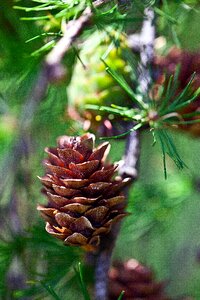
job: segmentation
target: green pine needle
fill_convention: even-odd
[[[127,131],[121,134],[109,137],[100,137],[100,140],[104,140],[117,139],[123,137],[127,135],[133,131],[135,131],[141,128],[143,125],[144,124],[140,123],[134,126],[134,127]]]
[[[167,178],[166,158],[166,155],[168,155],[174,162],[179,169],[182,169],[187,166],[181,158],[178,152],[171,136],[165,129],[157,129],[159,130],[155,130],[155,135],[157,135],[157,137],[161,144],[161,147],[163,156],[164,174],[165,178]]]
[[[57,5],[47,6],[47,4],[44,4],[36,7],[29,7],[31,8],[27,7],[15,6],[13,7],[14,9],[23,10],[27,12],[36,11],[42,11],[49,10],[47,11],[55,9],[58,7]]]
[[[196,100],[196,99],[200,94],[200,89],[196,92],[198,93],[195,93],[192,97],[185,101],[181,104],[178,105],[174,108],[177,110],[179,110],[186,107],[190,104]]]
[[[168,86],[167,84],[166,92],[164,96],[164,99],[162,99],[162,95],[161,94],[162,103],[161,101],[161,106],[159,107],[159,111],[161,111],[165,109],[166,109],[166,107],[168,104],[170,99],[173,82],[174,77],[172,74],[169,79]],[[164,94],[164,91],[163,92]]]
[[[170,23],[174,24],[178,24],[178,23],[177,19],[174,18],[170,15],[157,7],[154,7],[155,12],[159,15],[163,17],[169,21]]]
[[[195,111],[195,112],[183,114],[182,117],[187,119],[188,118],[198,116],[200,116],[200,111]]]
[[[176,67],[175,74],[170,76],[169,81],[168,81],[166,89],[163,90],[163,92],[160,97],[161,102],[159,107],[158,108],[159,113],[161,116],[163,111],[165,115],[165,113],[168,108],[173,99],[174,102],[175,93],[177,89],[179,84],[178,79],[180,72],[180,65],[179,65]]]
[[[101,59],[104,64],[105,64],[107,73],[112,76],[115,80],[127,93],[130,97],[132,101],[140,107],[140,108],[145,109],[147,108],[147,106],[143,101],[141,98],[136,95],[128,84],[121,75],[118,74],[114,69],[110,68],[108,64],[102,59]]]
[[[179,121],[175,122],[177,121],[171,121],[165,120],[169,125],[171,123],[173,125],[184,125],[195,124],[200,123],[200,119],[194,119],[196,120],[191,120]]]
[[[167,179],[167,174],[166,159],[166,153],[164,144],[163,140],[161,136],[159,136],[160,144],[161,142],[162,156],[163,160],[164,174],[165,179]]]
[[[175,75],[170,77],[168,84],[162,95],[160,96],[161,102],[157,109],[160,116],[163,116],[168,114],[177,112],[182,109],[186,107],[196,100],[196,99],[200,94],[200,88],[195,91],[192,91],[192,84],[195,77],[195,73],[193,73],[189,82],[188,83],[178,96],[175,95],[178,85],[177,87],[177,83],[179,72],[177,68]],[[193,115],[187,115],[184,117],[189,117]]]
[[[40,48],[35,51],[31,53],[31,56],[38,56],[43,53],[51,49],[55,46],[56,42],[55,40],[52,40],[50,41]]]
[[[26,43],[28,43],[37,39],[44,37],[52,36],[55,37],[62,37],[63,35],[64,34],[53,32],[47,32],[43,33],[39,35],[33,37],[27,40],[26,39]]]
[[[84,300],[91,300],[89,294],[87,290],[87,288],[84,281],[83,274],[82,266],[80,262],[79,262],[77,267],[74,268],[77,276],[78,277],[81,288],[84,298]]]
[[[40,283],[45,289],[52,297],[53,299],[58,300],[62,300],[57,294],[51,286],[43,282],[40,282]]]
[[[49,16],[38,16],[36,17],[21,17],[20,20],[25,21],[35,21],[44,20],[48,20],[49,18]]]
[[[125,291],[122,291],[120,294],[120,295],[117,300],[122,300],[125,293]]]
[[[195,73],[193,73],[193,75],[191,77],[190,81],[188,83],[182,91],[176,98],[169,106],[167,110],[169,111],[173,111],[177,110],[177,108],[181,105],[183,105],[186,101],[187,98],[188,100],[188,95],[189,89],[190,89],[195,76]],[[190,93],[191,95],[191,92]]]
[[[141,120],[142,117],[138,111],[139,110],[134,109],[131,109],[127,107],[123,107],[117,106],[113,104],[112,103],[111,107],[109,106],[102,106],[90,104],[84,106],[84,109],[86,109],[98,111],[102,111],[110,114],[114,114],[122,117],[125,118],[135,121],[137,121]]]

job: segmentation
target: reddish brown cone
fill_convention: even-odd
[[[44,186],[43,190],[48,199],[48,206],[39,205],[38,208],[46,222],[46,231],[56,238],[63,240],[65,245],[71,245],[80,246],[87,250],[94,250],[98,247],[100,240],[100,236],[108,233],[113,223],[119,220],[126,215],[124,211],[125,203],[125,197],[121,193],[122,188],[128,183],[129,179],[121,180],[112,179],[117,166],[105,163],[105,159],[108,153],[109,143],[104,143],[94,149],[94,135],[88,133],[80,137],[73,137],[63,136],[58,139],[58,147],[45,149],[49,157],[45,162],[47,172],[45,176],[40,179]]]
[[[173,47],[166,56],[156,56],[154,60],[154,66],[157,67],[157,71],[160,76],[158,76],[158,80],[162,80],[161,79],[163,72],[167,74],[169,76],[175,73],[177,66],[180,65],[179,79],[180,89],[183,89],[187,84],[190,79],[191,75],[196,72],[196,75],[193,82],[193,86],[194,90],[198,88],[200,85],[200,53],[191,52],[174,47]]]
[[[109,273],[109,300],[114,300],[118,299],[119,295],[123,290],[125,292],[122,300],[169,300],[169,298],[164,295],[164,282],[155,282],[153,273],[150,269],[142,265],[134,259],[131,259],[124,263],[116,263],[114,267],[112,267]]]
[[[194,91],[200,87],[200,53],[196,52],[191,52],[173,47],[166,56],[156,56],[154,60],[154,66],[158,75],[156,79],[158,84],[163,84],[164,74],[166,75],[168,80],[170,76],[175,74],[176,69],[178,65],[180,65],[179,80],[179,87],[177,90],[177,94],[181,92],[186,86],[191,78],[192,74],[196,73],[194,79],[192,83],[191,90]],[[180,111],[181,115],[188,113],[200,112],[200,96],[195,101],[188,105],[187,107]],[[195,124],[190,124],[178,127],[189,132],[196,136],[200,136],[200,123],[193,123]],[[194,120],[199,119],[199,115],[190,118],[189,120]]]

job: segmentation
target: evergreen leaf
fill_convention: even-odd
[[[183,160],[181,158],[177,150],[172,138],[168,132],[164,129],[157,129],[155,132],[155,134],[157,134],[159,140],[160,140],[162,152],[163,154],[163,161],[165,178],[167,178],[166,161],[166,154],[171,158],[179,169],[184,169],[182,168],[187,167]]]
[[[177,19],[176,19],[164,11],[157,7],[154,8],[154,9],[157,14],[165,18],[169,21],[170,21],[170,23],[174,24],[178,24],[178,23]]]
[[[26,43],[28,43],[37,39],[44,37],[53,36],[60,37],[64,36],[60,33],[56,32],[46,32],[44,33],[43,33],[39,35],[33,37],[27,40],[26,39]]]
[[[162,101],[160,106],[158,109],[158,110],[161,116],[162,115],[166,113],[166,109],[168,112],[168,105],[170,105],[171,101],[174,101],[174,97],[179,84],[178,79],[180,71],[180,66],[179,64],[176,68],[175,73],[174,75],[171,75],[167,84],[166,91],[164,88],[162,95],[161,94],[161,99]]]
[[[196,112],[187,113],[182,115],[182,117],[187,119],[188,118],[198,116],[200,116],[200,111],[194,111]]]
[[[122,300],[125,293],[123,290],[120,294],[120,295],[117,300]]]
[[[85,109],[100,111],[106,112],[112,114],[113,114],[126,118],[137,121],[141,120],[141,118],[142,118],[137,110],[128,108],[126,107],[122,107],[113,105],[109,106],[101,106],[97,105],[89,104],[84,106]]]
[[[37,56],[44,52],[45,52],[51,49],[55,46],[56,42],[55,40],[52,40],[50,41],[43,46],[37,50],[31,53],[32,56]]]
[[[100,137],[101,140],[105,140],[116,139],[123,137],[129,134],[130,132],[135,131],[141,128],[143,125],[144,124],[140,123],[134,126],[134,127],[127,131],[121,134],[109,137]]]
[[[87,290],[87,288],[84,281],[83,274],[82,266],[80,262],[79,262],[77,267],[75,269],[74,267],[77,276],[78,276],[79,281],[81,288],[84,298],[84,300],[91,300],[89,294]]]
[[[40,282],[41,284],[45,289],[53,298],[53,299],[58,300],[62,300],[57,294],[51,286],[43,282]]]
[[[108,65],[102,58],[103,63],[105,64],[107,73],[111,75],[116,81],[127,93],[135,104],[136,104],[141,108],[146,108],[146,105],[141,98],[136,95],[128,84],[121,75],[117,74],[117,72],[108,66]]]
[[[183,102],[184,102],[185,98],[186,97],[189,90],[189,88],[190,88],[195,76],[195,73],[194,72],[192,76],[191,77],[191,78],[188,83],[182,91],[176,98],[168,108],[170,110],[175,110],[178,105],[179,104]]]
[[[159,110],[161,113],[163,109],[164,110],[168,104],[171,97],[170,98],[171,94],[171,90],[173,82],[173,80],[174,76],[172,74],[169,79],[169,81],[166,89],[166,94],[164,95],[164,99],[163,99],[159,108]],[[164,93],[165,91],[163,91],[163,95]],[[162,100],[162,96],[161,94],[161,98]]]

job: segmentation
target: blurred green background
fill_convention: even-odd
[[[55,145],[56,136],[67,134],[71,135],[79,133],[76,125],[65,116],[67,101],[66,91],[67,81],[57,85],[50,85],[46,95],[34,114],[32,122],[24,136],[24,146],[23,155],[13,162],[13,146],[19,136],[20,117],[29,98],[33,86],[42,63],[43,56],[36,57],[29,55],[43,45],[43,39],[39,39],[29,43],[25,41],[42,32],[37,22],[20,21],[20,17],[24,16],[24,12],[12,8],[13,0],[7,0],[1,5],[0,18],[0,151],[1,177],[0,186],[1,190],[0,215],[0,299],[53,299],[49,292],[49,285],[58,292],[61,299],[75,299],[82,296],[74,268],[80,260],[84,263],[84,254],[82,250],[65,247],[59,242],[48,236],[44,229],[44,225],[36,210],[36,205],[46,201],[40,193],[40,185],[37,175],[42,175],[44,171],[41,162],[45,156],[43,150],[45,146]],[[123,223],[114,254],[114,259],[124,259],[134,257],[155,270],[157,278],[167,281],[167,291],[174,299],[181,295],[192,295],[196,300],[200,299],[200,162],[199,156],[200,140],[183,133],[172,132],[178,149],[188,168],[180,172],[176,168],[171,161],[167,161],[168,171],[168,180],[164,179],[162,160],[160,150],[158,146],[151,147],[152,138],[149,132],[143,132],[141,138],[141,150],[139,179],[131,189],[128,210],[131,214]],[[173,19],[178,19],[178,23],[171,25],[167,17],[158,15],[157,19],[158,27],[158,35],[165,36],[168,48],[176,43],[185,49],[194,50],[200,50],[200,33],[199,26],[200,14],[198,1],[163,1],[165,10]],[[120,160],[124,150],[124,141],[112,141],[111,160]],[[92,279],[92,271],[90,276],[85,276],[86,285],[90,286]],[[27,1],[20,1],[20,5],[27,4]]]

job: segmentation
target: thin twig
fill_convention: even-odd
[[[145,17],[146,17],[143,23],[143,25],[141,33],[141,48],[140,52],[139,77],[140,92],[144,95],[148,93],[149,86],[152,80],[151,71],[150,66],[153,61],[154,55],[154,48],[155,34],[154,17],[154,13],[153,9],[149,7],[145,9]]]
[[[107,295],[108,285],[108,281],[103,278],[107,278],[107,274],[111,264],[111,256],[110,251],[112,254],[112,248],[111,251],[105,250],[100,252],[96,259],[95,278],[96,279],[95,284],[95,300],[99,300],[106,299]],[[105,292],[106,290],[106,294],[105,296]]]
[[[88,7],[84,10],[82,14],[78,19],[69,21],[65,27],[65,31],[63,36],[54,47],[47,56],[45,62],[46,69],[48,70],[49,80],[51,81],[55,81],[59,80],[65,75],[65,71],[62,65],[61,66],[61,62],[64,56],[70,48],[75,40],[79,37],[85,28],[91,21],[94,14],[94,12],[93,8],[97,8],[107,3],[112,2],[112,0],[97,0],[93,2],[92,7]]]
[[[129,46],[133,51],[140,52],[140,63],[138,67],[139,79],[138,78],[139,86],[139,90],[143,95],[147,94],[152,78],[150,67],[154,57],[154,51],[155,29],[155,17],[153,9],[149,7],[145,9],[144,14],[145,20],[144,18],[142,29],[140,34],[134,34],[129,36],[128,40],[128,44]]]
[[[126,146],[125,153],[122,163],[119,170],[119,175],[123,178],[130,177],[132,180],[133,181],[137,179],[138,175],[138,168],[137,163],[138,165],[139,147],[139,140],[138,135],[140,134],[136,131],[133,131],[128,135],[127,140]]]
[[[102,239],[99,251],[96,257],[95,280],[95,300],[108,300],[108,272],[110,268],[112,254],[121,225],[121,222],[119,222],[114,225],[110,233]],[[131,184],[137,179],[138,173],[137,166],[139,155],[139,145],[138,132],[134,132],[129,133],[131,134],[127,138],[126,149],[124,159],[122,164],[119,170],[119,173],[122,178],[126,178],[127,177],[131,178]],[[127,198],[130,185],[124,191],[126,198]]]

